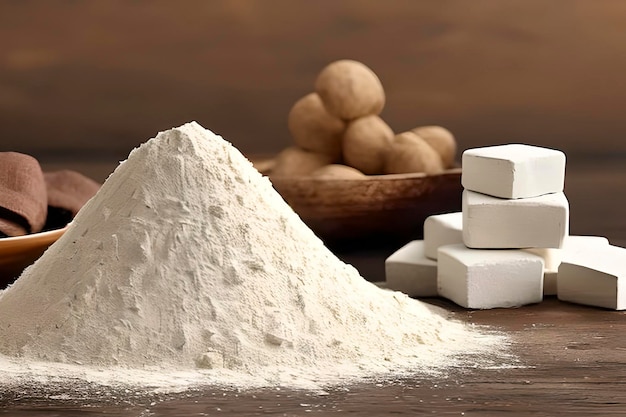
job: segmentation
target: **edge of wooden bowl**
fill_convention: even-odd
[[[362,179],[352,179],[305,177],[290,177],[268,176],[274,187],[284,199],[311,229],[323,239],[333,241],[337,240],[367,238],[417,238],[423,235],[423,222],[428,215],[457,211],[461,209],[461,168],[452,168],[440,174],[430,175],[424,173],[396,174],[369,176]]]

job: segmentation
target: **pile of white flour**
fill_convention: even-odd
[[[364,280],[354,268],[338,260],[299,218],[270,185],[232,145],[194,122],[165,132],[134,150],[108,179],[96,196],[82,209],[66,233],[0,297],[0,380],[53,376],[56,372],[86,378],[157,384],[168,375],[186,382],[253,386],[274,385],[299,386],[322,385],[345,378],[373,376],[388,372],[427,371],[455,364],[459,354],[487,354],[500,347],[502,339],[449,320],[429,306],[400,294],[380,289]]]

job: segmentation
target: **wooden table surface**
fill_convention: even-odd
[[[626,415],[626,313],[564,303],[551,296],[539,304],[513,309],[500,309],[473,311],[462,309],[445,300],[431,299],[426,301],[448,308],[456,318],[471,323],[490,326],[503,331],[512,339],[512,349],[522,366],[510,369],[456,369],[445,377],[426,378],[418,377],[406,380],[358,385],[347,389],[330,389],[326,395],[318,396],[308,393],[283,391],[279,394],[273,391],[231,394],[205,390],[164,398],[156,402],[152,399],[140,400],[134,405],[104,403],[55,401],[36,393],[27,394],[14,392],[0,393],[0,409],[12,415],[39,415],[43,403],[46,410],[60,410],[81,416],[86,403],[90,404],[91,412],[98,410],[116,415],[138,415],[148,409],[154,415],[194,415],[217,412],[233,415],[277,414],[284,415],[303,415],[315,411],[339,414],[382,415],[386,414],[492,416],[513,415],[554,415],[559,412],[577,415]],[[566,192],[571,206],[571,233],[606,236],[615,245],[626,246],[626,220],[623,215],[626,198],[626,161],[618,159],[591,161],[567,167]],[[339,256],[355,265],[368,280],[381,280],[384,276],[383,261],[396,247],[383,247],[364,250],[343,251]],[[73,168],[102,181],[115,167],[115,161],[68,164],[45,164],[44,169]]]

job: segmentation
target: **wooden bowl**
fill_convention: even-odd
[[[4,288],[15,280],[27,266],[31,264],[42,255],[45,250],[66,232],[67,226],[65,227],[44,232],[15,237],[0,238],[0,289]]]
[[[461,211],[461,168],[454,168],[437,175],[428,175],[421,173],[368,176],[362,179],[336,179],[309,177],[297,177],[271,176],[271,169],[266,171],[274,187],[301,218],[319,237],[328,242],[362,239],[377,240],[406,240],[420,238],[423,234],[423,222],[430,215],[457,211]],[[254,163],[259,168],[269,167],[264,162]]]

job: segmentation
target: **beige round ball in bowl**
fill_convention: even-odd
[[[365,65],[357,61],[351,60],[339,60],[330,64],[323,69],[318,76],[315,83],[315,90],[319,95],[328,111],[332,114],[344,120],[350,120],[369,115],[380,114],[385,104],[385,95],[383,87],[379,79],[373,71]]]
[[[335,161],[330,156],[323,154],[307,151],[297,147],[293,146],[284,149],[275,158],[271,167],[271,175],[276,176],[297,177],[309,175],[316,170],[322,167],[333,163]]]
[[[324,106],[321,99],[317,93],[310,93],[297,101],[291,109],[288,115],[288,127],[295,144],[301,148],[309,151],[327,155],[331,158],[333,162],[338,162],[341,158],[341,140],[347,124],[342,120],[328,112]]]
[[[332,165],[327,165],[316,170],[311,174],[312,177],[330,179],[364,179],[368,177],[358,170],[352,167],[340,164],[330,164]]]
[[[392,140],[385,157],[385,172],[389,174],[397,174],[422,172],[430,175],[442,173],[444,169],[441,158],[437,152],[423,139],[412,132],[405,132],[395,136]]]
[[[411,131],[419,136],[433,148],[440,156],[445,169],[454,166],[457,149],[456,141],[452,133],[448,130],[440,126],[423,126],[412,129]]]
[[[367,175],[375,175],[384,173],[385,156],[387,152],[394,134],[391,128],[379,116],[371,115],[352,121],[348,126],[343,137],[342,147],[344,162],[348,165],[357,169]]]

